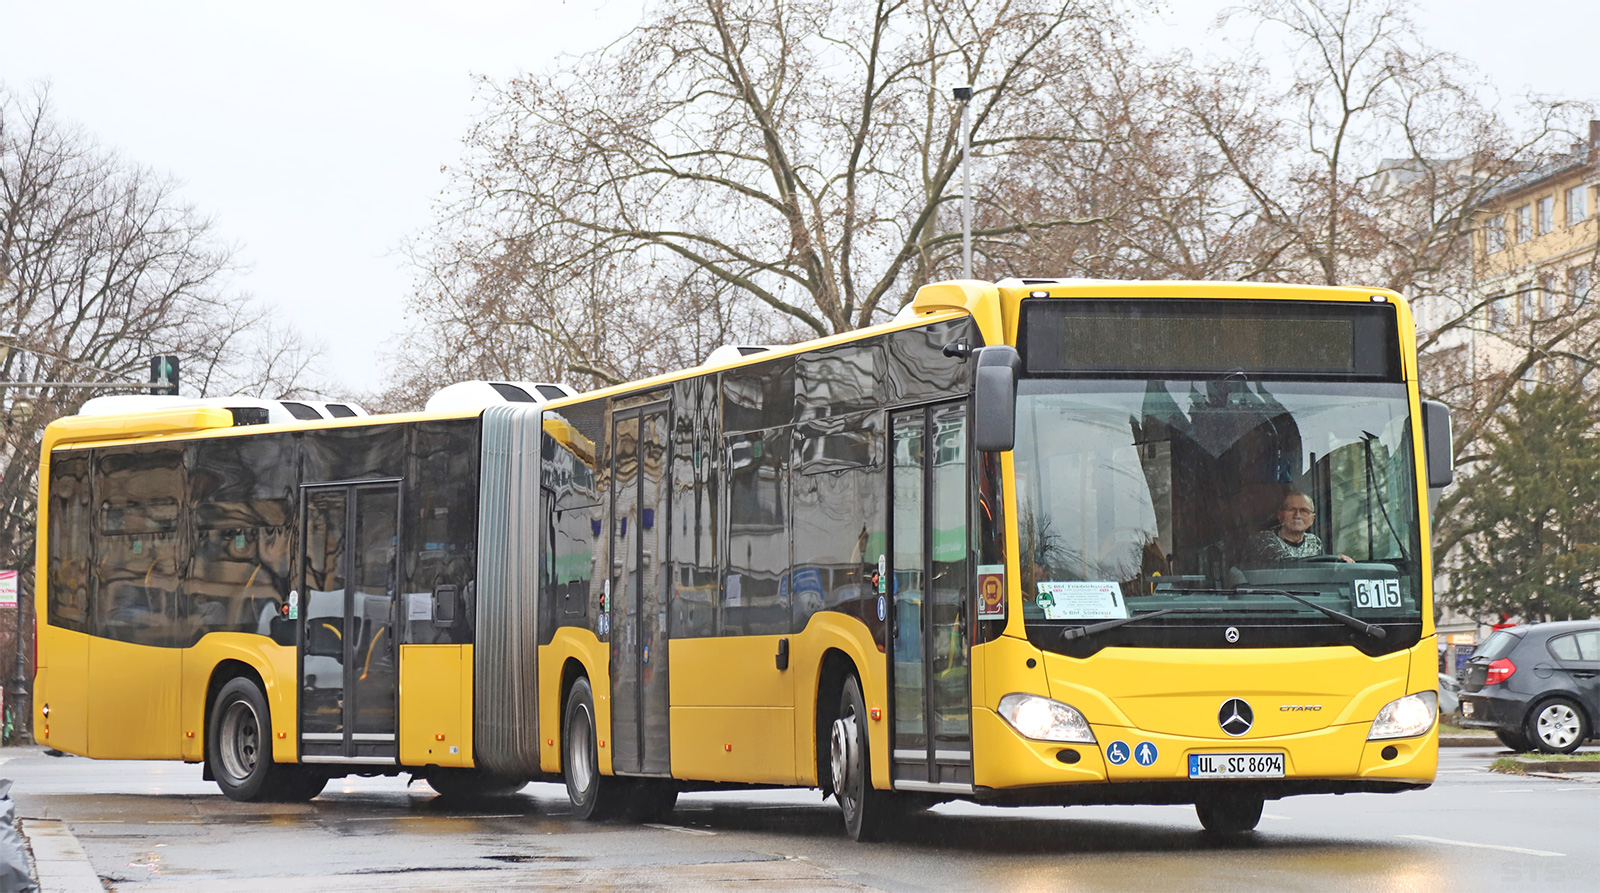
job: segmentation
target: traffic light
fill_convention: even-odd
[[[150,365],[151,373],[151,393],[158,395],[177,395],[179,391],[179,357],[172,355],[152,357]]]

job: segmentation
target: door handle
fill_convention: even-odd
[[[776,668],[780,671],[788,670],[789,662],[789,638],[780,638],[778,642],[778,650],[775,656],[775,660]]]
[[[1572,676],[1582,679],[1588,679],[1593,678],[1598,675],[1596,671],[1569,671]]]

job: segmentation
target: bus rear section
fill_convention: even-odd
[[[501,732],[525,718],[505,684],[532,643],[478,637],[485,624],[498,631],[532,593],[498,577],[489,592],[479,586],[481,488],[486,468],[502,482],[518,463],[537,465],[537,455],[501,450],[483,459],[484,420],[466,411],[253,425],[223,407],[177,406],[140,413],[71,417],[51,424],[42,447],[38,589],[39,670],[35,683],[35,735],[40,742],[72,753],[108,759],[169,759],[200,763],[228,796],[240,800],[305,800],[317,795],[329,778],[352,773],[421,776],[444,795],[469,796],[515,791],[539,770],[518,757],[517,743],[537,732],[531,725],[509,740]],[[492,433],[515,429],[522,418],[537,432],[536,408],[499,407]]]

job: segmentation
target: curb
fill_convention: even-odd
[[[19,828],[27,840],[33,855],[40,893],[103,893],[105,887],[79,842],[62,820],[24,819],[19,820]]]
[[[1513,758],[1512,762],[1528,774],[1564,773],[1600,773],[1600,761],[1568,760],[1541,760],[1519,759]]]

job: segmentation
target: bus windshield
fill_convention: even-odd
[[[1360,635],[1325,609],[1375,624],[1405,627],[1415,642],[1421,598],[1414,461],[1406,387],[1400,383],[1262,382],[1238,375],[1204,380],[1104,381],[1032,378],[1019,384],[1016,460],[1024,618],[1036,643],[1051,646],[1064,628],[1163,612],[1146,623],[1115,624],[1119,644],[1220,644],[1214,635],[1173,638],[1172,630],[1233,626],[1318,628],[1328,632],[1294,637],[1300,644],[1334,644]],[[1255,646],[1287,644],[1282,636],[1255,636]],[[1403,633],[1380,647],[1385,652],[1402,643]]]

